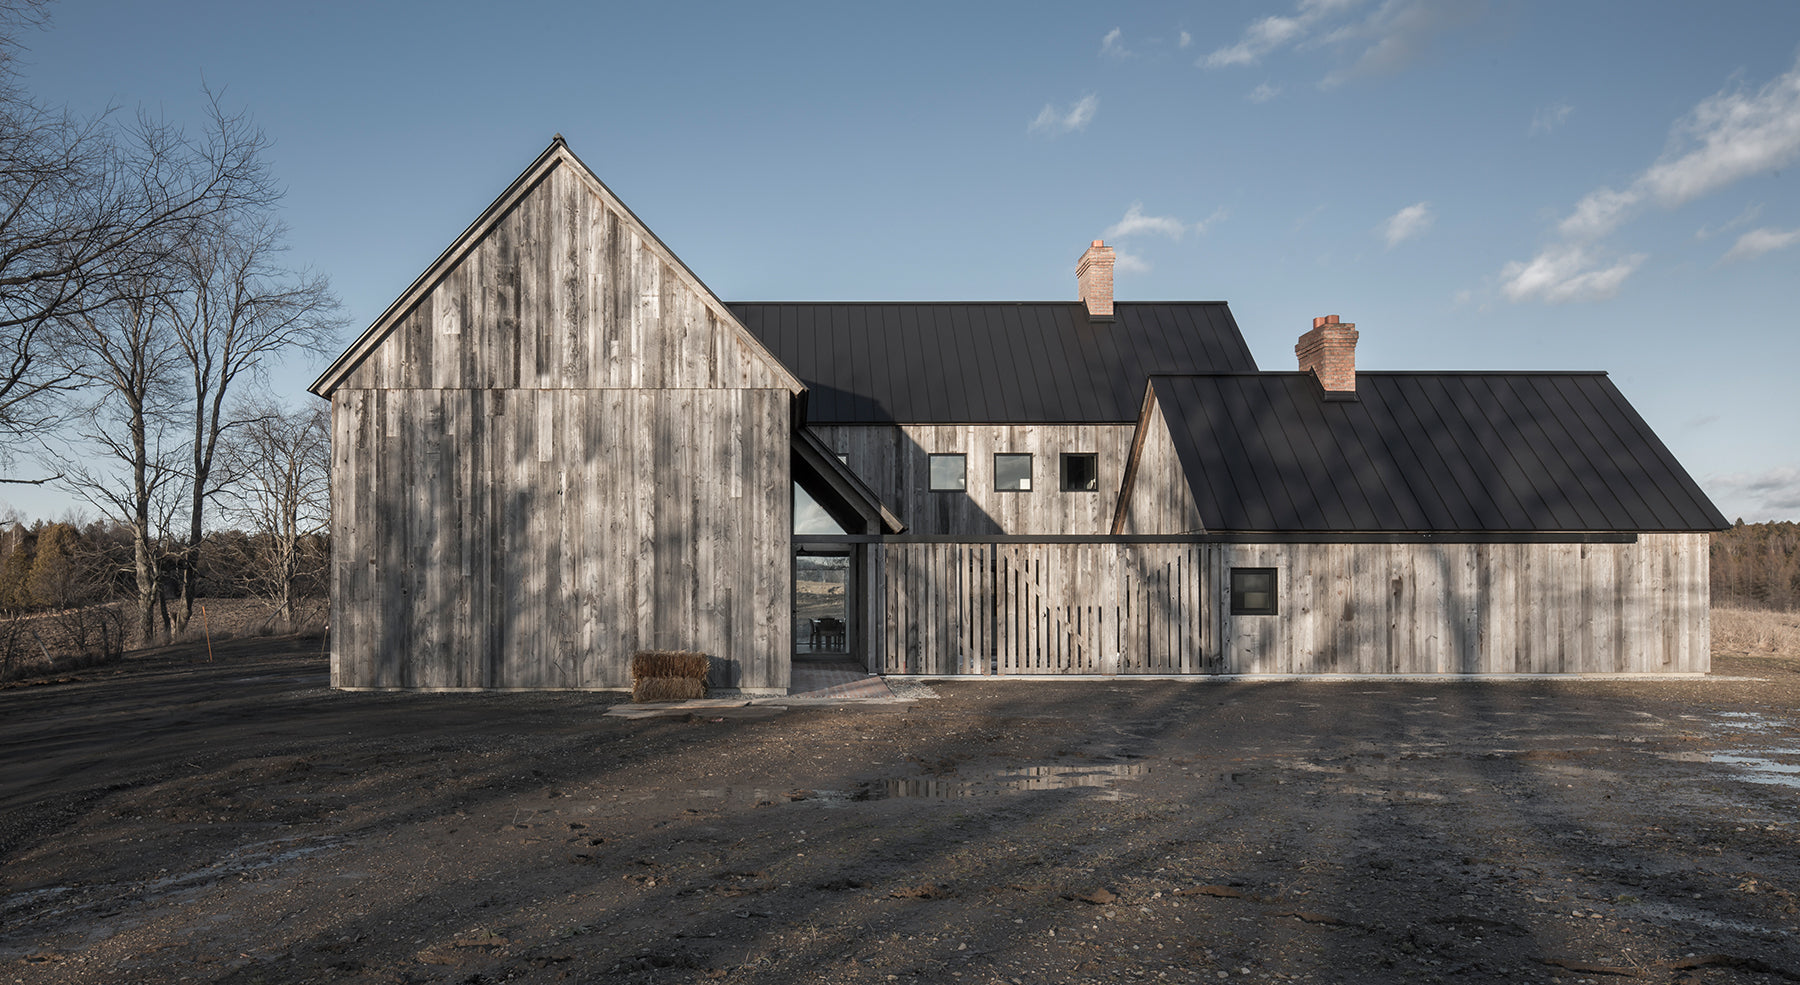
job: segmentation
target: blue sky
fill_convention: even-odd
[[[1291,368],[1293,342],[1318,314],[1358,323],[1364,369],[1605,369],[1729,517],[1800,520],[1800,193],[1800,3],[1526,3],[1503,0],[1291,0],[1277,3],[788,5],[63,3],[28,41],[24,79],[37,96],[88,113],[110,105],[200,124],[203,79],[270,133],[295,260],[329,274],[360,331],[559,133],[723,299],[1072,299],[1076,257],[1098,236],[1120,249],[1119,298],[1229,300],[1262,367]],[[279,369],[274,388],[300,402],[317,365]],[[56,513],[57,496],[11,495],[26,513]]]

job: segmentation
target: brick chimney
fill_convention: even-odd
[[[1353,323],[1340,323],[1337,315],[1314,317],[1312,329],[1300,336],[1295,348],[1300,370],[1313,372],[1326,392],[1354,394],[1356,390],[1355,350],[1359,335]]]
[[[1101,240],[1094,240],[1078,262],[1077,271],[1079,297],[1086,306],[1091,321],[1109,322],[1114,320],[1113,299],[1113,271],[1116,253]]]

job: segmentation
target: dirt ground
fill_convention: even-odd
[[[1759,680],[1169,683],[938,683],[938,700],[628,721],[601,715],[617,694],[333,694],[316,639],[229,642],[209,665],[188,648],[0,693],[0,982],[1146,982],[1159,981],[1756,982],[1800,979],[1800,702],[1800,659],[1716,656],[1716,673]]]

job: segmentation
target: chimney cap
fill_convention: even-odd
[[[1315,317],[1313,320],[1313,328],[1319,328],[1328,325],[1334,325],[1339,324],[1339,315],[1332,315]]]
[[[1091,244],[1092,247],[1102,247],[1105,245],[1103,240],[1099,239],[1094,239]]]

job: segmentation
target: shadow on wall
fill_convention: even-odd
[[[487,688],[629,687],[628,661],[640,649],[699,649],[714,657],[713,687],[780,687],[786,685],[789,604],[786,417],[772,412],[787,396],[745,391],[687,391],[675,397],[619,395],[618,391],[396,391],[379,394],[370,409],[379,421],[386,401],[404,402],[390,419],[406,422],[394,435],[370,427],[354,440],[352,473],[364,484],[343,523],[357,541],[356,558],[340,558],[340,587],[351,611],[336,626],[347,686]]]

